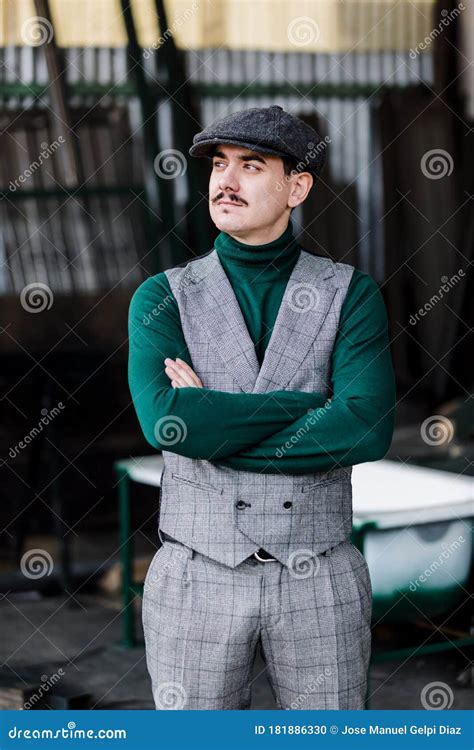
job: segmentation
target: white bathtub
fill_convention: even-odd
[[[454,607],[466,593],[473,557],[474,478],[438,470],[384,460],[357,465],[353,469],[353,540],[364,554],[370,570],[373,592],[373,620],[398,621],[440,614]]]

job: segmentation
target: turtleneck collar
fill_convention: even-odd
[[[287,228],[280,236],[271,242],[259,245],[251,245],[238,241],[225,232],[221,232],[214,241],[214,246],[224,267],[238,266],[239,275],[262,281],[268,280],[269,277],[282,273],[293,267],[299,255],[300,247],[294,237],[293,225],[290,218]]]

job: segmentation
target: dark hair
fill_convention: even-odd
[[[297,163],[296,159],[290,156],[285,155],[281,157],[283,162],[283,166],[285,175],[289,176],[293,170],[297,169]]]

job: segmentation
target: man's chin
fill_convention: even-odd
[[[218,230],[228,232],[241,230],[247,228],[247,224],[248,222],[247,217],[236,216],[233,212],[226,213],[221,211],[217,212],[211,212],[211,218]]]

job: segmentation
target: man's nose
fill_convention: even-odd
[[[219,189],[223,191],[227,189],[234,192],[238,192],[239,184],[238,185],[237,171],[232,165],[228,165],[224,171],[219,174],[218,185]]]

